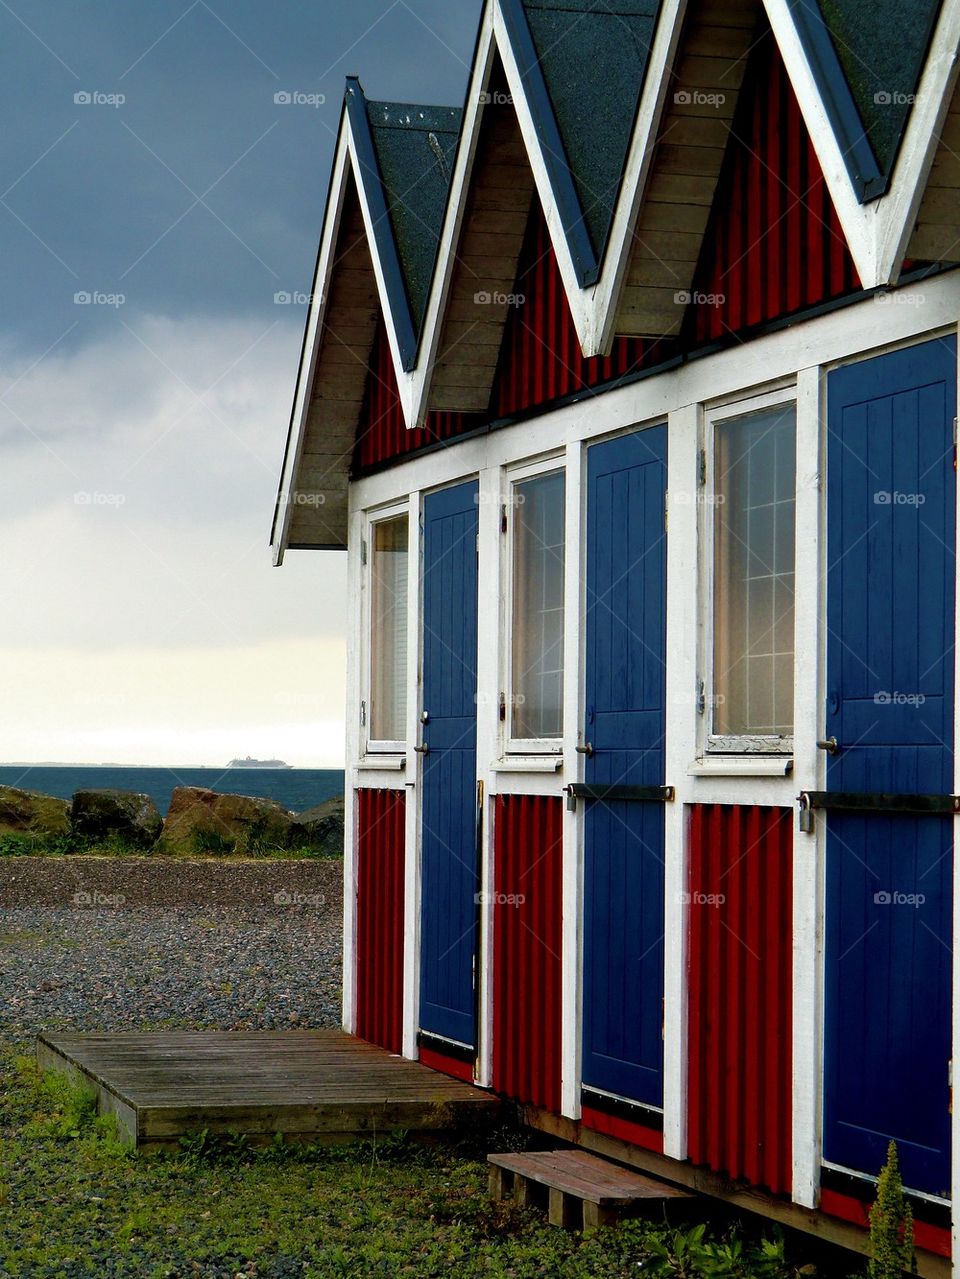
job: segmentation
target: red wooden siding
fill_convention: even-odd
[[[495,814],[495,894],[493,940],[493,1089],[511,1098],[556,1112],[560,1111],[561,1055],[562,836],[563,804],[559,798],[532,796],[497,796]]]
[[[663,1134],[661,1130],[651,1128],[628,1119],[608,1114],[587,1106],[582,1106],[581,1123],[583,1127],[608,1135],[628,1143],[659,1153],[663,1153]]]
[[[516,292],[520,300],[508,319],[504,345],[490,413],[493,419],[517,415],[532,408],[606,382],[663,361],[675,352],[675,343],[665,340],[654,342],[639,338],[615,337],[610,357],[583,358],[547,226],[539,202],[535,202],[520,263]]]
[[[859,290],[859,279],[784,65],[770,33],[754,49],[737,115],[695,281],[690,338],[694,345],[719,339]],[[701,300],[711,295],[723,299],[715,304]]]
[[[392,357],[384,325],[381,320],[374,344],[364,406],[358,432],[354,462],[360,468],[375,466],[391,458],[401,456],[437,442],[447,440],[477,427],[483,420],[472,415],[447,412],[430,412],[422,429],[408,430],[405,424]]]
[[[780,1194],[790,1192],[792,1175],[791,1117],[792,935],[792,867],[793,817],[791,809],[747,806],[697,805],[692,808],[689,923],[689,1155],[692,1161]]]
[[[405,795],[404,791],[363,789],[356,791],[358,838],[357,858],[356,991],[356,1034],[398,1054],[402,1047],[404,906]]]
[[[451,1057],[435,1049],[422,1045],[419,1050],[419,1059],[422,1064],[440,1073],[446,1074],[468,1083],[474,1083],[474,1071],[471,1063],[457,1058]]]

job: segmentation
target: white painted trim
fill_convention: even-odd
[[[823,547],[822,461],[825,442],[821,426],[823,407],[820,370],[815,367],[802,370],[797,378],[797,449],[795,598],[794,791],[817,789],[821,754],[815,746],[820,733],[822,705],[820,655],[825,605],[821,556]],[[794,804],[793,875],[793,1013],[792,1044],[793,1079],[792,1102],[793,1201],[809,1208],[816,1207],[819,1182],[821,1115],[821,933],[822,901],[817,836],[800,832]]]
[[[369,755],[362,758],[355,763],[354,767],[355,771],[376,773],[385,772],[403,772],[406,764],[406,755],[384,756]]]
[[[954,1078],[951,1131],[952,1146],[951,1155],[951,1194],[953,1204],[960,1204],[960,1107],[957,1103],[958,1089],[960,1082],[960,875],[957,864],[957,850],[960,845],[960,817],[954,820],[953,867],[953,924],[952,1055]],[[954,793],[960,793],[960,751],[958,747],[958,731],[960,727],[960,644],[954,648],[955,664],[954,755]],[[952,1253],[954,1258],[960,1257],[960,1213],[954,1212],[952,1222]],[[957,571],[954,627],[960,626],[960,554],[956,557]],[[957,523],[955,527],[955,546],[960,546],[960,499],[957,503]],[[955,414],[960,414],[960,403],[955,408]],[[958,386],[960,386],[960,367],[958,367]]]
[[[480,889],[484,895],[478,953],[479,1005],[478,1027],[478,1082],[483,1086],[490,1086],[493,1069],[493,948],[495,865],[494,794],[490,769],[483,769],[479,761],[495,756],[499,732],[498,709],[495,698],[482,698],[480,690],[498,688],[499,646],[499,610],[495,607],[478,606],[477,709],[477,778],[484,783],[484,817]],[[500,594],[500,546],[499,517],[501,480],[499,468],[489,467],[479,473],[478,542],[478,601],[497,601]]]
[[[580,442],[570,442],[565,448],[567,553],[565,559],[563,770],[559,778],[542,778],[556,794],[567,781],[582,778],[582,758],[575,750],[582,724],[584,695],[583,668],[586,537],[585,505],[586,499],[586,459]],[[582,1046],[582,924],[581,913],[583,870],[582,854],[583,804],[575,811],[563,810],[561,985],[561,1114],[575,1120],[581,1114]]]
[[[327,208],[312,288],[294,404],[292,410],[284,469],[279,484],[277,521],[272,541],[274,566],[281,566],[289,538],[290,523],[293,506],[291,499],[300,469],[319,346],[318,336],[324,315],[343,209],[348,172],[349,154],[346,136],[341,128],[336,149]]]
[[[352,1034],[356,1026],[356,895],[357,873],[357,818],[354,786],[348,783],[345,787],[344,805],[345,846],[344,850],[342,1016],[343,1028]],[[351,764],[360,754],[360,736],[357,709],[360,698],[360,646],[362,642],[362,609],[359,590],[348,592],[346,650],[346,765],[345,778],[352,780]],[[354,501],[356,494],[352,492],[348,494],[349,509],[348,520],[349,530],[347,560],[348,583],[360,581],[363,516]]]
[[[691,776],[768,777],[789,775],[793,769],[794,760],[792,756],[761,756],[757,755],[732,757],[720,755],[707,757],[698,757],[687,766],[687,774]]]
[[[700,410],[695,404],[688,404],[669,414],[668,489],[670,504],[667,544],[667,631],[665,783],[683,788],[688,762],[695,749],[697,713],[693,694],[697,677],[698,537],[696,510]],[[688,993],[687,970],[688,938],[688,812],[681,796],[676,802],[664,805],[665,822],[664,929],[664,1154],[681,1160],[687,1156],[688,1072]]]
[[[559,772],[563,766],[562,753],[552,757],[527,757],[501,758],[493,761],[489,766],[490,772],[517,774],[553,774]]]
[[[404,930],[402,1038],[403,1055],[413,1060],[418,1056],[417,1037],[419,1013],[420,935],[420,883],[419,804],[422,757],[413,750],[418,741],[421,702],[419,613],[421,605],[421,570],[420,493],[414,490],[407,497],[408,520],[407,637],[407,700],[406,733],[407,759],[413,763],[405,772]]]

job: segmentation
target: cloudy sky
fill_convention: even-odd
[[[3,285],[0,344],[0,760],[219,765],[236,754],[275,755],[304,767],[342,764],[345,556],[322,552],[289,553],[282,569],[270,567],[268,538],[304,320],[304,308],[274,298],[310,290],[344,78],[357,73],[373,98],[461,103],[481,0],[171,0],[0,0],[4,128],[0,134],[0,256]],[[276,103],[276,93],[315,97],[318,105]]]

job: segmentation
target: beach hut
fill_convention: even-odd
[[[925,1273],[945,1273],[959,1169],[951,1103],[955,1016],[956,443],[960,236],[960,3],[762,0],[487,0],[462,108],[373,102],[348,79],[272,537],[276,563],[291,549],[343,548],[349,565],[344,1025],[350,1032],[520,1103],[534,1127],[802,1228],[856,1244],[891,1137],[896,1140]]]

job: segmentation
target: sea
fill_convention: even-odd
[[[344,793],[344,770],[293,768],[178,768],[59,765],[0,765],[0,784],[32,790],[69,800],[77,790],[89,788],[108,788],[149,794],[162,814],[166,814],[173,790],[180,786],[204,787],[221,792],[275,800],[291,812],[301,812]]]

